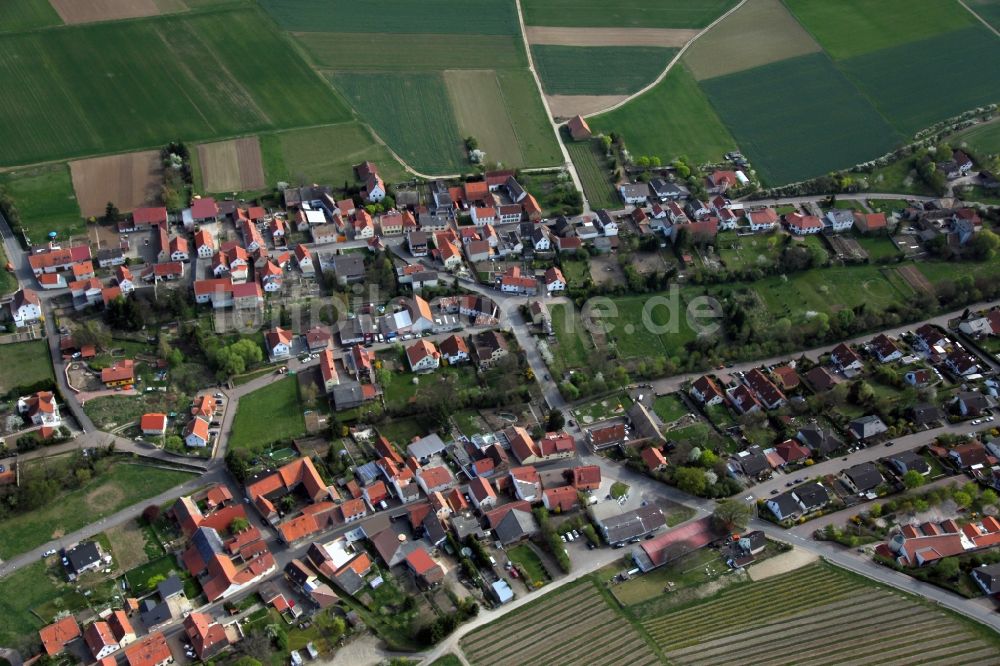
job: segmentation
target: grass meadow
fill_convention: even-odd
[[[359,122],[353,121],[348,123],[263,134],[260,138],[262,158],[267,182],[324,182],[339,186],[345,182],[351,183],[357,179],[353,166],[367,159],[378,164],[382,177],[389,182],[399,182],[407,177],[406,171],[386,147],[376,142],[368,129]]]
[[[519,30],[514,0],[424,0],[417,2],[410,0],[369,0],[363,3],[352,0],[258,0],[261,4],[284,29],[295,32],[306,31],[401,33],[516,35]]]
[[[964,144],[968,145],[971,149],[979,154],[993,154],[1000,153],[1000,122],[994,122],[980,125],[971,128],[954,137],[948,139],[949,143],[956,146]]]
[[[561,165],[564,160],[554,132],[543,107],[535,81],[530,72],[524,69],[516,70],[497,70],[497,78],[510,121],[516,132],[518,143],[527,165],[539,167]]]
[[[821,175],[835,169],[845,168],[870,157],[885,153],[898,143],[899,136],[866,99],[824,54],[811,54],[708,80],[701,83],[712,103],[766,183],[774,185]]]
[[[605,0],[522,0],[522,8],[526,25],[579,27],[646,28],[699,28],[705,26],[736,4],[738,0],[616,0],[612,2]]]
[[[676,53],[678,49],[638,46],[589,47],[548,45],[537,44],[531,47],[534,62],[541,78],[544,90],[548,94],[577,95],[613,95],[634,93],[655,79]]]
[[[786,6],[834,59],[843,59],[902,44],[917,41],[943,33],[972,25],[976,20],[954,0],[839,0],[833,3],[826,0],[786,0]]]
[[[67,157],[158,146],[179,136],[192,141],[262,130],[349,120],[348,109],[329,87],[324,85],[258,10],[242,7],[133,21],[94,24],[0,36],[0,85],[6,91],[0,102],[0,164],[14,165]]]
[[[3,370],[0,374],[0,397],[19,386],[29,386],[45,380],[55,380],[47,343],[43,340],[0,345],[0,366]]]
[[[665,164],[678,156],[686,156],[697,163],[720,160],[725,152],[736,149],[736,142],[686,67],[677,64],[657,86],[618,109],[587,119],[594,132],[617,132],[623,136],[626,144],[633,155],[658,156]]]
[[[19,212],[23,225],[33,242],[40,243],[45,241],[50,231],[57,231],[59,240],[66,240],[75,235],[84,233],[86,229],[74,192],[69,168],[64,162],[22,168],[0,174],[0,186],[12,197]]]
[[[289,377],[252,392],[241,398],[232,428],[230,446],[234,448],[257,448],[276,441],[302,435],[305,430],[302,407],[299,399],[297,378]]]
[[[611,177],[610,169],[606,165],[606,160],[602,148],[597,140],[578,142],[567,140],[566,147],[581,179],[584,192],[591,206],[595,208],[603,208],[614,209],[618,204],[618,198]]]
[[[442,75],[461,138],[471,136],[476,137],[480,149],[486,153],[486,160],[499,162],[507,167],[523,166],[527,163],[519,142],[517,133],[511,121],[496,72],[492,70],[448,70]]]

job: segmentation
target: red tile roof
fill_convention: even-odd
[[[152,666],[171,660],[173,656],[166,642],[163,632],[156,632],[137,642],[132,644],[125,649],[125,654],[129,666]]]
[[[65,644],[81,635],[80,627],[73,616],[68,616],[39,630],[39,635],[47,655],[56,655],[64,649]]]

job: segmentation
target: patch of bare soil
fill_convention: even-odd
[[[647,46],[680,48],[698,34],[699,30],[687,29],[625,28],[597,28],[587,27],[583,28],[538,26],[527,26],[526,31],[527,40],[532,44],[542,44],[572,46]]]
[[[153,16],[158,15],[161,11],[154,0],[48,0],[65,24],[75,24]]]
[[[547,95],[546,98],[551,112],[554,118],[561,119],[571,118],[576,115],[587,115],[597,113],[611,107],[627,98],[627,95]]]

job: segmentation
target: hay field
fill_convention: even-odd
[[[204,191],[214,193],[249,191],[262,189],[267,186],[263,170],[260,146],[257,137],[253,136],[215,143],[201,144],[197,146]]]
[[[163,181],[162,167],[159,151],[143,151],[74,161],[69,163],[74,189],[81,213],[85,217],[104,215],[107,202],[112,202],[123,212],[128,212],[137,207],[160,201]]]
[[[683,57],[684,61],[697,79],[702,80],[737,72],[796,56],[819,52],[821,47],[786,9],[781,0],[749,0],[746,4],[710,30],[691,45]]]

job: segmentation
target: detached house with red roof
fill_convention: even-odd
[[[567,286],[566,281],[561,271],[558,267],[550,267],[545,271],[544,278],[544,283],[549,294],[557,292],[565,291]]]
[[[641,453],[641,457],[648,470],[652,472],[661,471],[667,468],[667,461],[659,448],[655,446],[644,448]]]
[[[418,373],[427,372],[431,372],[437,369],[440,364],[440,354],[431,342],[422,339],[415,342],[406,348],[406,355],[411,372]]]
[[[66,644],[81,636],[81,631],[77,622],[74,617],[71,615],[61,619],[58,621],[43,628],[39,632],[39,636],[44,650],[47,655],[52,656],[61,653],[65,648]]]
[[[476,477],[471,480],[469,484],[469,495],[473,505],[480,511],[483,512],[493,509],[496,505],[497,497],[491,483],[486,479],[480,477]]]
[[[276,327],[266,332],[265,337],[265,347],[271,360],[274,361],[287,358],[291,355],[291,349],[294,337],[292,331],[280,327]]]
[[[571,484],[575,489],[583,491],[595,490],[599,488],[601,483],[601,471],[599,466],[593,465],[575,467],[571,470],[570,475]]]
[[[23,327],[40,319],[42,315],[41,302],[38,296],[33,290],[25,288],[17,292],[9,305],[12,318],[16,327]]]
[[[578,491],[571,486],[563,486],[559,487],[545,489],[542,494],[542,503],[548,510],[560,513],[572,510],[579,504]]]
[[[749,211],[747,217],[750,224],[751,231],[755,232],[768,232],[773,230],[778,226],[779,218],[776,212],[773,208],[768,207],[760,209]]]
[[[53,393],[48,391],[41,391],[30,395],[19,398],[17,404],[18,413],[28,422],[34,425],[56,427],[61,424],[61,414]]]
[[[785,219],[791,232],[798,235],[806,235],[819,233],[823,228],[823,224],[819,217],[811,215],[804,215],[797,213],[790,213],[785,216]]]
[[[196,416],[189,421],[184,430],[183,435],[185,443],[188,447],[197,448],[205,448],[208,444],[210,439],[209,426],[209,422],[201,417]]]
[[[141,641],[134,643],[125,650],[126,661],[129,666],[165,666],[173,662],[174,658],[162,632],[158,632],[149,635]]]
[[[101,621],[93,623],[83,634],[84,640],[95,660],[100,660],[118,651],[121,647],[110,626],[107,622]]]
[[[445,490],[453,484],[454,479],[447,467],[441,466],[434,466],[416,469],[415,475],[418,485],[422,488],[427,495]]]
[[[854,225],[857,230],[862,233],[869,233],[886,230],[887,226],[887,221],[884,213],[866,213],[854,211]]]
[[[147,413],[142,416],[140,422],[140,428],[143,434],[157,436],[165,434],[167,428],[168,418],[166,414],[162,413]]]
[[[702,376],[693,383],[690,393],[694,398],[706,406],[721,404],[724,398],[723,394],[714,380],[707,376]]]
[[[211,616],[205,613],[193,612],[185,618],[183,626],[188,639],[199,659],[203,661],[207,661],[229,646],[230,642],[224,627]]]

